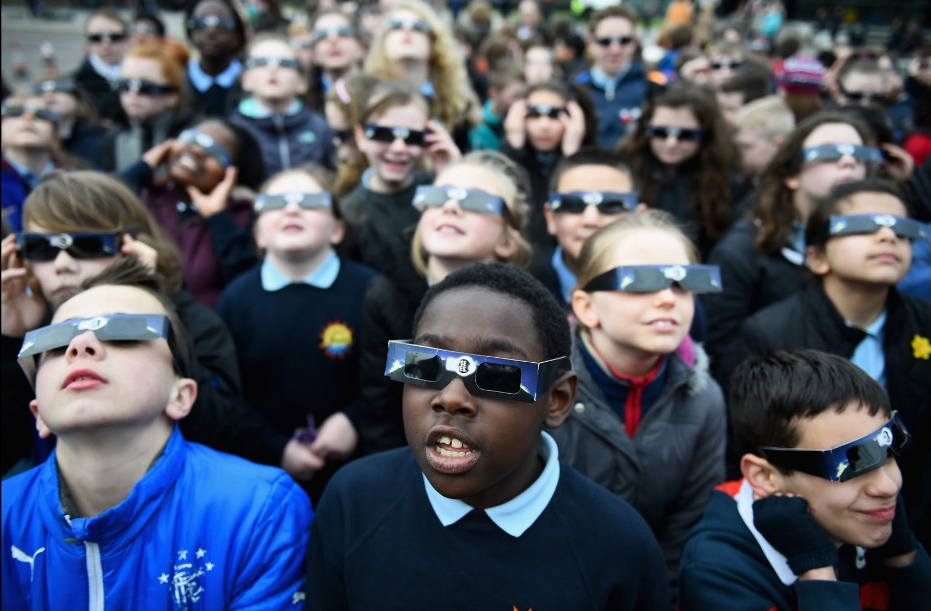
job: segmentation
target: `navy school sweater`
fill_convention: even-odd
[[[313,412],[317,426],[336,411],[345,411],[352,421],[356,420],[353,405],[357,392],[359,367],[358,332],[361,325],[363,295],[374,273],[370,268],[342,259],[338,276],[330,288],[322,289],[305,284],[292,284],[272,293],[261,288],[260,265],[236,278],[227,288],[216,308],[230,329],[236,344],[245,400],[262,413],[274,428],[285,435],[291,435],[296,428],[306,427],[306,415]]]
[[[423,476],[409,449],[401,448],[360,459],[347,465],[333,477],[315,514],[309,547],[306,609],[339,610],[347,609],[464,610],[552,611],[591,610],[668,610],[670,603],[661,551],[643,519],[629,506],[563,463],[554,497],[532,526],[516,539],[502,530],[482,511],[473,510],[458,522],[443,528],[425,493]]]

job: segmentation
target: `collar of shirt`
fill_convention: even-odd
[[[206,91],[215,83],[228,90],[238,79],[242,70],[242,65],[237,59],[233,59],[226,70],[215,77],[206,74],[201,68],[198,61],[192,61],[188,63],[188,75],[195,89],[202,93]]]
[[[280,272],[267,258],[263,261],[260,272],[262,286],[265,291],[274,292],[282,289],[292,284],[305,284],[322,289],[329,289],[335,281],[340,269],[340,259],[332,250],[329,255],[318,268],[299,281],[290,279]]]
[[[593,66],[590,71],[591,76],[591,80],[594,85],[607,91],[614,91],[619,83],[620,83],[630,70],[630,66],[622,70],[616,75],[613,78],[608,76],[600,70],[597,66]]]
[[[7,162],[22,178],[28,182],[31,188],[35,188],[38,184],[41,178],[47,173],[55,169],[54,163],[51,160],[47,162],[44,168],[37,174],[25,166],[14,161],[8,158],[4,158]]]
[[[546,508],[555,492],[559,480],[560,468],[558,460],[558,449],[554,440],[547,432],[541,432],[542,440],[540,455],[545,461],[543,472],[531,486],[508,502],[485,510],[489,518],[502,530],[515,538],[520,536],[529,529]],[[434,511],[443,526],[447,527],[458,521],[475,508],[460,500],[444,497],[432,486],[427,478],[423,476],[426,493]]]
[[[553,254],[551,262],[558,279],[560,287],[560,292],[564,299],[566,304],[571,304],[572,298],[572,293],[576,286],[577,282],[577,276],[566,266],[563,256],[563,250],[561,246],[557,246]]]
[[[240,102],[238,109],[240,113],[247,117],[255,119],[267,118],[275,114],[280,114],[284,116],[291,116],[301,111],[303,106],[300,100],[295,100],[289,108],[284,113],[274,113],[262,104],[254,97],[249,97]]]
[[[885,356],[883,351],[884,335],[884,326],[887,316],[885,309],[878,318],[868,327],[864,330],[866,335],[855,348],[849,360],[862,369],[873,379],[884,387],[886,383],[885,374]],[[845,319],[845,324],[849,327],[855,326]]]
[[[787,586],[794,584],[798,579],[789,566],[786,558],[771,545],[755,527],[753,515],[753,490],[748,481],[744,478],[738,493],[734,498],[737,504],[739,514],[747,527],[760,546],[765,556],[782,583]]]
[[[121,64],[110,65],[105,62],[95,53],[88,54],[88,61],[95,72],[110,82],[113,83],[119,80],[121,75]]]

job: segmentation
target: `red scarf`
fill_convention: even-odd
[[[624,421],[626,432],[632,439],[640,425],[642,416],[642,397],[644,388],[654,381],[662,366],[664,358],[660,358],[654,367],[644,375],[640,377],[626,376],[616,371],[597,349],[591,341],[588,345],[602,363],[613,376],[619,380],[630,384],[625,404],[625,414]]]

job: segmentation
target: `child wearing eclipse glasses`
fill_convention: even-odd
[[[504,121],[505,140],[500,150],[523,167],[528,173],[533,191],[531,198],[531,214],[527,237],[534,245],[549,246],[553,241],[547,230],[543,209],[548,195],[547,190],[553,170],[562,158],[577,153],[587,135],[586,117],[574,93],[562,81],[547,81],[529,86],[524,99],[515,101],[511,106]]]
[[[44,464],[2,482],[3,550],[7,550],[0,564],[4,608],[98,608],[131,609],[144,600],[149,608],[286,608],[302,593],[302,571],[312,513],[307,497],[283,470],[255,464],[185,440],[176,423],[189,414],[197,394],[197,383],[189,377],[192,352],[189,339],[157,278],[129,258],[114,263],[56,310],[51,325],[27,332],[19,354],[20,363],[34,385],[36,398],[30,404],[40,435],[57,435],[57,448]]]
[[[579,389],[574,408],[563,426],[553,433],[565,461],[636,508],[651,527],[666,557],[666,575],[674,595],[681,546],[688,530],[698,522],[713,486],[724,479],[725,409],[723,393],[708,373],[708,359],[699,344],[691,345],[690,361],[679,354],[691,325],[695,308],[695,294],[722,290],[719,275],[715,266],[699,265],[695,249],[669,214],[654,210],[626,215],[595,232],[585,243],[579,261],[578,288],[572,293],[572,309],[577,322],[573,335],[572,367],[579,375]]]
[[[422,185],[417,188],[412,204],[421,214],[409,244],[409,260],[401,261],[389,272],[374,279],[364,298],[360,403],[363,450],[368,453],[401,447],[405,443],[401,412],[401,387],[384,377],[384,347],[390,339],[411,335],[416,310],[429,285],[438,283],[451,273],[474,263],[498,261],[525,268],[531,257],[531,248],[522,234],[529,214],[527,177],[519,166],[497,151],[473,151],[438,174],[432,185]]]
[[[254,192],[265,178],[264,166],[258,146],[247,130],[228,121],[216,119],[206,119],[182,131],[176,138],[158,145],[146,152],[140,161],[120,174],[140,191],[140,197],[161,225],[182,251],[184,278],[187,286],[198,302],[214,307],[224,287],[236,276],[254,266],[258,256],[250,233],[254,215],[253,206]],[[160,183],[153,177],[163,172],[167,174],[167,182]]]
[[[900,460],[906,483],[903,494],[921,542],[931,543],[931,471],[931,437],[928,426],[931,421],[931,357],[931,305],[926,301],[899,293],[895,287],[907,271],[911,260],[912,242],[931,240],[931,227],[908,218],[901,196],[895,185],[878,179],[837,185],[811,215],[806,230],[807,266],[818,278],[811,286],[755,314],[742,325],[732,358],[735,363],[748,354],[762,354],[769,350],[799,347],[821,350],[848,358],[886,389],[892,406],[915,437],[914,449]]]
[[[345,234],[337,203],[329,193],[333,180],[330,172],[316,165],[282,171],[267,181],[256,198],[254,237],[265,258],[260,265],[236,278],[226,289],[216,308],[235,340],[246,402],[259,411],[278,432],[306,444],[311,453],[301,473],[302,479],[311,479],[306,490],[316,503],[333,471],[356,450],[358,422],[356,396],[359,387],[360,337],[364,293],[375,271],[363,265],[338,257],[334,249]],[[307,389],[313,389],[313,400],[308,398]]]
[[[354,137],[358,148],[370,166],[363,174],[361,182],[343,201],[343,213],[354,231],[358,250],[353,257],[379,271],[390,272],[398,255],[406,260],[408,253],[400,246],[398,237],[404,229],[416,223],[420,212],[410,205],[417,187],[431,182],[435,175],[420,169],[425,157],[432,161],[433,170],[438,172],[460,157],[460,152],[441,122],[431,119],[427,100],[408,84],[386,81],[374,87],[359,114],[358,123],[354,128]]]
[[[192,0],[185,8],[185,30],[189,41],[197,49],[199,57],[187,63],[185,90],[185,96],[191,103],[193,109],[200,115],[215,117],[227,117],[234,111],[243,94],[240,82],[243,66],[239,59],[240,54],[247,41],[247,20],[239,4],[230,0]]]
[[[307,92],[308,82],[300,67],[297,52],[282,34],[261,34],[249,43],[241,82],[243,88],[249,95],[230,116],[230,121],[248,130],[260,146],[267,174],[271,176],[283,170],[311,162],[333,170],[336,152],[333,142],[333,132],[322,115],[307,107],[300,98]]]
[[[60,141],[57,131],[59,115],[49,109],[44,99],[38,96],[10,96],[3,102],[0,114],[2,145],[2,165],[0,169],[0,184],[2,188],[2,216],[13,231],[20,231],[22,227],[22,206],[27,196],[37,185],[42,177],[61,165],[64,160],[60,152]]]
[[[557,446],[543,428],[559,427],[573,406],[577,379],[567,357],[570,347],[569,329],[563,312],[541,284],[513,265],[477,264],[451,274],[428,291],[416,315],[413,339],[389,342],[385,374],[404,385],[403,414],[408,446],[361,459],[346,466],[330,482],[311,527],[307,581],[307,609],[371,609],[387,601],[406,609],[433,609],[440,600],[451,608],[667,609],[669,604],[660,551],[642,519],[627,505],[559,461]]]
[[[679,604],[682,611],[767,609],[807,611],[871,609],[908,610],[924,609],[931,598],[931,561],[910,528],[899,490],[913,484],[897,465],[899,458],[915,448],[901,415],[892,409],[885,391],[862,370],[843,358],[814,350],[779,351],[747,360],[736,370],[730,392],[730,414],[741,451],[740,466],[742,479],[723,484],[714,491],[701,523],[690,533],[682,555]]]

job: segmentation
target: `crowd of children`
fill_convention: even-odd
[[[2,608],[344,609],[391,608],[735,610],[920,609],[931,599],[931,151],[931,48],[913,28],[883,48],[848,44],[856,31],[822,21],[786,27],[780,0],[752,0],[731,16],[725,3],[681,1],[669,2],[659,34],[628,4],[526,0],[318,2],[288,12],[272,0],[191,0],[183,9],[185,43],[171,39],[151,5],[127,24],[120,12],[95,9],[86,20],[87,55],[73,74],[50,73],[2,99],[2,540]]]

